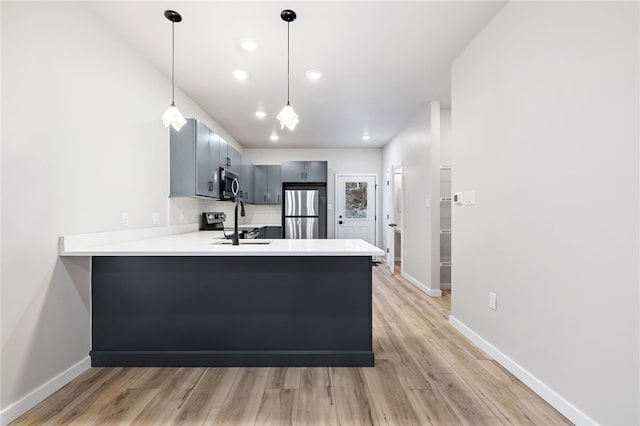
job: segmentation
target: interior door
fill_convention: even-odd
[[[376,192],[374,176],[354,176],[339,175],[337,178],[337,188],[338,200],[336,214],[336,238],[341,239],[362,239],[374,245],[376,244],[375,237],[376,215],[375,208],[375,196]]]
[[[393,167],[385,173],[385,194],[384,217],[385,219],[384,228],[386,251],[386,262],[392,275],[395,271],[395,208],[394,210],[395,203],[394,178]]]

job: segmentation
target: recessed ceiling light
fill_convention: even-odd
[[[257,48],[257,44],[252,40],[247,40],[249,39],[245,40],[242,40],[240,43],[240,47],[244,50],[250,52],[256,49]]]
[[[259,119],[262,119],[266,117],[266,112],[261,110],[259,110],[255,112],[255,116]]]
[[[363,134],[362,139],[366,141],[369,140],[370,140],[370,135],[364,135]]]
[[[270,136],[270,140],[273,141],[277,141],[279,139],[278,135],[274,134],[273,134]]]
[[[313,69],[305,71],[305,75],[311,80],[317,80],[321,78],[322,77],[322,73],[318,70]]]
[[[233,77],[234,77],[239,80],[246,80],[249,76],[248,72],[244,70],[238,69],[232,72]]]

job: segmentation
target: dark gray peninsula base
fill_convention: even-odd
[[[92,265],[92,340],[91,363],[95,367],[116,366],[373,366],[372,335],[372,256],[95,256]]]

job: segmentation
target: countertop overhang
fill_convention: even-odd
[[[304,240],[274,239],[268,244],[247,244],[236,246],[221,244],[222,232],[210,231],[194,232],[194,228],[184,227],[155,228],[107,233],[64,236],[60,238],[60,256],[67,256],[263,256],[384,256],[384,251],[363,240],[357,239],[324,239]]]

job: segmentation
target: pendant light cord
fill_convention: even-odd
[[[290,22],[287,22],[287,105],[290,105]]]
[[[174,77],[174,71],[175,57],[174,59],[175,51],[175,22],[172,22],[172,75],[172,105],[175,105],[175,93],[174,84],[175,86]]]

